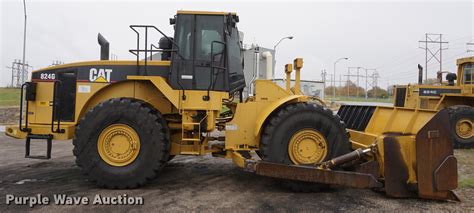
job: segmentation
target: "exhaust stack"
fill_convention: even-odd
[[[419,63],[418,66],[418,71],[419,69],[418,78],[418,83],[420,86],[423,82],[423,68]]]
[[[98,37],[98,42],[101,47],[100,54],[100,60],[109,60],[109,43],[99,32]]]

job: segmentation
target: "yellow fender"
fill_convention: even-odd
[[[304,95],[293,95],[286,97],[272,103],[265,108],[258,116],[256,120],[256,124],[254,133],[256,138],[259,135],[261,130],[264,123],[270,115],[272,113],[279,107],[288,103],[303,102],[307,102],[308,97]]]

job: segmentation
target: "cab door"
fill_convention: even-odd
[[[175,36],[175,40],[179,46],[177,53],[173,54],[172,59],[172,64],[170,78],[171,85],[174,89],[195,90],[208,90],[227,91],[228,87],[225,80],[226,76],[225,68],[226,68],[224,25],[224,16],[220,15],[196,15],[182,14],[177,17]]]
[[[193,61],[194,53],[194,47],[195,15],[177,15],[177,21],[175,27],[175,35],[174,39],[178,45],[177,52],[172,54],[171,65],[171,70],[169,78],[169,82],[174,89],[189,90],[193,88],[194,77],[193,75],[194,71],[193,67],[194,59]]]
[[[227,90],[227,86],[225,83],[225,71],[226,67],[225,60],[225,52],[224,29],[224,16],[206,15],[196,15],[196,27],[194,57],[194,77],[195,89],[200,90],[212,90],[223,91]]]

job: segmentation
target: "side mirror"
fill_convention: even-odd
[[[233,20],[234,18],[235,22],[239,22],[239,16],[237,15],[233,15]]]
[[[235,16],[231,14],[230,13],[227,17],[227,21],[226,19],[227,25],[227,30],[230,36],[231,34],[232,36],[232,28],[235,28],[236,27],[236,23],[237,23],[235,19]]]

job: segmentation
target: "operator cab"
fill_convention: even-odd
[[[175,33],[173,42],[167,45],[172,45],[174,50],[169,57],[171,60],[171,69],[169,79],[170,84],[174,89],[189,90],[198,90],[225,91],[232,93],[242,90],[245,86],[243,70],[243,58],[241,54],[241,43],[239,37],[239,32],[235,24],[240,20],[235,13],[213,12],[178,11],[177,15],[170,20],[170,24],[174,25]]]

